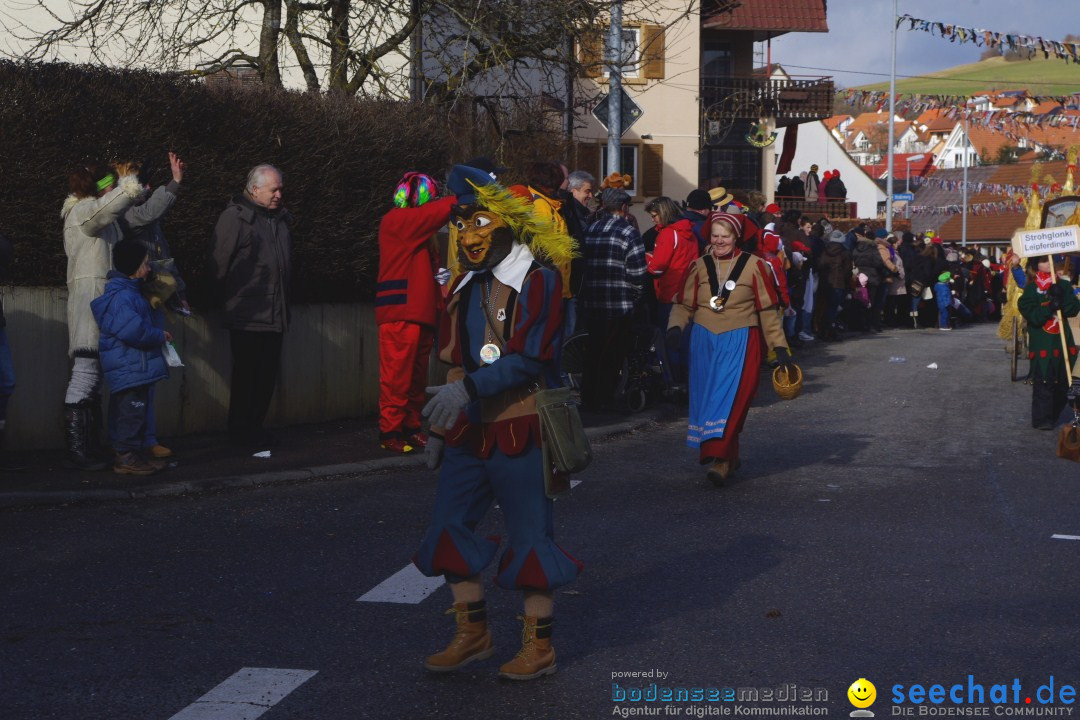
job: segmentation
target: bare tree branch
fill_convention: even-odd
[[[51,0],[27,0],[26,7],[35,11],[45,24],[33,29],[10,8],[0,22],[21,45],[18,56],[32,61],[53,58],[75,50],[97,62],[205,75],[240,64],[254,68],[265,84],[301,83],[308,91],[407,98],[414,83],[451,108],[461,99],[477,95],[532,99],[564,87],[583,65],[574,48],[588,35],[603,32],[610,0],[68,0],[64,11]],[[675,0],[639,0],[626,10],[627,20],[660,24],[656,19],[696,15],[700,3]],[[490,101],[483,107],[486,114],[498,112]],[[492,115],[493,126],[503,127]]]
[[[315,92],[319,91],[319,81],[314,65],[311,60],[299,31],[299,20],[302,4],[294,1],[287,1],[287,16],[285,32],[291,48],[299,63],[305,79],[306,86],[309,91]]]

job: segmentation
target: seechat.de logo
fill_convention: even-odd
[[[850,717],[857,718],[861,718],[874,717],[874,713],[866,709],[873,704],[876,699],[876,688],[872,683],[864,678],[860,678],[849,687],[847,693],[848,698],[852,705],[857,709],[850,713]]]

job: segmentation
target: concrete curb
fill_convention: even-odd
[[[389,470],[424,466],[422,453],[415,456],[392,457],[373,460],[280,471],[261,472],[177,482],[162,482],[135,487],[129,490],[112,489],[0,492],[0,508],[58,505],[92,501],[99,502],[135,500],[202,493],[233,488],[250,488],[351,475],[366,475]],[[630,433],[658,422],[677,419],[671,409],[659,408],[651,412],[623,422],[586,428],[586,436],[592,441]]]

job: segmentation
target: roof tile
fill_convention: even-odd
[[[733,11],[716,13],[710,16],[707,9],[703,23],[703,27],[730,30],[757,30],[779,32],[828,32],[825,4],[825,0],[789,0],[779,3],[774,0],[743,0]]]

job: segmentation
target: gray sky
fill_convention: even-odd
[[[893,0],[828,0],[828,33],[790,33],[772,41],[772,62],[782,64],[793,75],[832,75],[839,86],[849,87],[888,80],[891,58],[890,38]],[[1080,3],[1076,0],[908,0],[898,0],[896,15],[906,14],[922,19],[1012,34],[1024,34],[1062,42],[1068,33],[1080,35]],[[897,31],[897,75],[916,75],[976,61],[985,48],[971,43],[952,43],[936,34],[908,29],[906,22]],[[1073,65],[1077,71],[1077,79],[1080,86],[1080,65]],[[880,74],[876,75],[849,72],[860,70]],[[822,68],[815,70],[795,66]]]

